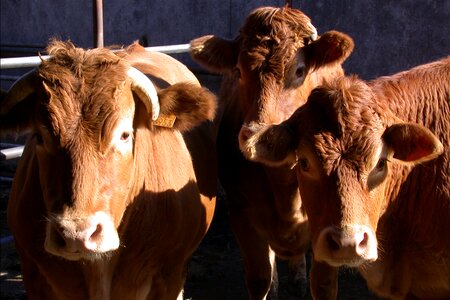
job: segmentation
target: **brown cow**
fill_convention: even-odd
[[[303,295],[307,288],[304,254],[309,244],[307,219],[299,196],[295,172],[286,167],[270,168],[245,160],[239,148],[239,141],[243,142],[267,125],[280,123],[290,116],[295,110],[305,102],[311,90],[325,80],[343,74],[341,64],[350,54],[353,48],[353,41],[347,36],[336,31],[327,32],[319,38],[308,17],[297,9],[264,7],[251,12],[235,40],[230,41],[211,35],[198,38],[191,42],[192,57],[206,68],[224,75],[220,96],[221,113],[218,119],[220,123],[217,140],[220,179],[226,193],[232,227],[240,247],[244,263],[247,287],[251,299],[263,299],[271,288],[271,295],[275,295],[277,286],[275,255],[290,260],[291,268],[301,270],[294,273],[292,280]]]
[[[248,158],[274,165],[284,162],[296,166],[300,192],[310,223],[315,263],[312,272],[312,292],[318,298],[335,298],[338,287],[322,286],[321,276],[337,273],[337,267],[342,266],[358,267],[370,289],[379,295],[391,299],[402,299],[406,297],[446,299],[450,296],[450,56],[439,61],[417,67],[392,76],[379,78],[367,84],[354,77],[343,77],[313,91],[307,103],[282,124],[269,128],[246,144]]]
[[[0,107],[2,132],[18,129],[31,129],[31,134],[16,172],[8,207],[8,222],[21,258],[24,282],[29,299],[177,299],[181,299],[187,262],[207,231],[214,212],[217,180],[215,164],[214,143],[210,126],[215,114],[216,104],[213,94],[200,87],[194,75],[181,63],[165,54],[146,52],[137,43],[117,55],[107,49],[82,50],[69,42],[53,41],[48,48],[51,59],[43,62],[37,70],[14,86]],[[153,84],[141,71],[152,75]]]

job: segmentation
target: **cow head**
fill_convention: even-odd
[[[142,187],[136,187],[136,172],[135,131],[138,126],[154,130],[152,123],[160,114],[175,115],[176,119],[173,130],[186,130],[207,119],[212,119],[215,111],[214,95],[195,85],[179,83],[157,93],[151,80],[107,49],[81,50],[69,42],[53,41],[48,50],[51,58],[15,85],[1,102],[0,109],[2,130],[31,130],[31,138],[25,151],[31,153],[33,167],[38,168],[39,185],[45,205],[47,223],[46,227],[45,248],[49,253],[72,260],[98,258],[118,248],[121,242],[118,229],[127,206]]]
[[[238,98],[243,125],[239,134],[239,141],[245,156],[245,142],[255,133],[270,124],[277,124],[285,120],[300,106],[304,104],[311,90],[326,78],[331,78],[343,74],[341,64],[350,54],[353,48],[353,40],[343,33],[332,31],[326,33],[319,37],[309,18],[299,10],[288,8],[280,8],[265,7],[254,10],[247,18],[237,37],[231,41],[210,35],[201,37],[191,41],[191,53],[193,58],[207,69],[224,74],[232,80],[234,86],[228,87],[232,92],[231,98]]]
[[[404,164],[411,166],[436,158],[443,150],[442,143],[426,128],[417,124],[405,123],[390,114],[388,108],[376,100],[370,88],[360,80],[344,77],[313,91],[307,103],[283,123],[269,127],[252,138],[249,159],[275,166],[285,163],[291,164],[296,170],[302,202],[306,210],[311,230],[315,260],[325,262],[333,266],[357,266],[364,262],[376,260],[378,256],[376,232],[378,222],[393,195],[389,194],[396,183],[390,175],[394,170]]]

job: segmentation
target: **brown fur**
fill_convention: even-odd
[[[213,121],[216,110],[216,100],[214,95],[206,89],[200,89],[191,83],[177,83],[168,88],[163,90],[159,93],[159,97],[164,100],[161,104],[161,114],[166,115],[176,115],[175,128],[181,131],[186,131],[205,120]],[[192,113],[194,110],[195,114]]]
[[[39,69],[39,73],[49,100],[40,104],[43,111],[49,111],[38,116],[37,123],[44,123],[55,131],[50,134],[63,138],[59,142],[62,148],[71,143],[71,139],[77,138],[83,126],[87,126],[88,140],[96,143],[95,149],[103,149],[102,145],[96,144],[110,140],[112,127],[120,117],[121,110],[117,107],[118,103],[106,100],[115,98],[118,88],[126,78],[126,65],[119,63],[120,59],[107,49],[90,50],[86,51],[76,47],[72,44],[59,41],[53,41],[48,48],[48,52],[51,57],[50,61],[44,61]],[[95,137],[102,136],[102,140]],[[48,116],[48,119],[40,119]],[[83,113],[88,110],[89,114]],[[98,99],[96,102],[91,99]]]
[[[343,71],[340,64],[349,56],[353,48],[353,41],[345,34],[333,31],[325,33],[317,40],[310,39],[313,32],[308,25],[310,19],[298,9],[263,7],[255,10],[248,16],[237,37],[231,42],[215,36],[204,36],[191,41],[192,57],[207,69],[222,73],[224,77],[219,97],[220,113],[216,121],[220,122],[217,140],[217,146],[219,157],[219,171],[221,183],[225,190],[229,204],[231,224],[240,246],[245,268],[248,291],[251,299],[262,299],[271,287],[274,294],[276,293],[276,274],[269,260],[270,251],[274,250],[277,255],[294,262],[297,279],[290,283],[303,294],[306,290],[306,275],[304,255],[309,243],[308,224],[297,189],[295,173],[288,168],[269,168],[247,161],[248,154],[242,144],[270,124],[276,124],[285,120],[300,106],[305,102],[311,90],[326,79],[342,75]]]
[[[370,289],[379,295],[391,299],[403,299],[408,297],[446,299],[450,296],[450,241],[447,237],[450,227],[450,56],[441,60],[390,76],[379,78],[367,84],[354,77],[337,79],[313,91],[307,103],[282,125],[271,127],[267,132],[272,138],[268,148],[264,132],[254,142],[257,160],[275,165],[284,159],[271,152],[269,147],[282,137],[279,145],[286,145],[284,153],[295,152],[300,191],[309,219],[315,256],[325,247],[319,242],[321,231],[329,226],[345,231],[352,224],[364,225],[376,232],[378,243],[378,259],[359,264],[359,270],[365,278]],[[312,284],[313,294],[317,297],[321,296],[320,277],[327,278],[334,268],[318,262],[313,267],[314,278],[320,280]],[[386,160],[376,152],[383,144],[387,150]],[[336,292],[335,283],[329,283],[328,290]]]
[[[136,44],[117,55],[106,49],[82,50],[69,42],[53,41],[48,48],[51,59],[42,63],[38,70],[38,82],[34,81],[34,93],[7,111],[8,128],[31,128],[32,132],[17,170],[8,205],[8,222],[21,258],[24,281],[28,299],[176,299],[183,287],[187,262],[209,227],[214,212],[216,192],[216,160],[210,122],[214,117],[216,106],[214,96],[208,91],[200,87],[194,75],[183,65],[174,59],[159,53],[145,52]],[[46,251],[48,243],[57,249],[67,245],[62,239],[62,222],[82,223],[85,218],[99,211],[111,217],[120,240],[120,248],[106,253],[73,255],[68,251],[53,255]],[[125,72],[132,65],[161,80],[163,86],[156,83],[163,114],[175,114],[177,121],[172,129],[152,126],[151,118],[142,101],[131,90],[131,84]],[[117,132],[122,121],[129,125]],[[21,118],[17,117],[17,113],[25,113]]]

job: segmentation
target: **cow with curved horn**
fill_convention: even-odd
[[[219,161],[219,175],[228,203],[231,225],[240,247],[245,269],[246,282],[250,299],[264,299],[269,294],[275,297],[277,289],[277,273],[275,263],[275,256],[288,260],[291,271],[290,281],[301,295],[307,289],[305,255],[309,245],[308,221],[299,195],[295,172],[286,167],[272,168],[246,160],[238,146],[271,124],[277,124],[285,120],[300,106],[304,104],[311,90],[326,80],[343,74],[342,63],[350,54],[353,48],[353,39],[342,33],[330,30],[319,37],[309,18],[299,10],[288,8],[261,7],[253,11],[247,18],[237,37],[233,41],[210,35],[191,40],[191,53],[193,58],[207,69],[224,75],[219,98],[219,106],[217,146]]]
[[[140,45],[134,44],[123,51],[115,53],[103,48],[88,50],[77,48],[71,43],[54,40],[48,48],[51,59],[42,62],[39,68],[28,74],[13,87],[0,104],[0,128],[2,133],[28,130],[31,134],[16,172],[8,205],[8,221],[21,260],[24,281],[29,299],[181,299],[188,260],[208,229],[214,212],[216,193],[216,158],[213,150],[214,142],[211,128],[216,109],[215,95],[200,86],[196,78],[184,65],[167,55],[145,51]]]

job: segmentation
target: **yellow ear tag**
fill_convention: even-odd
[[[153,125],[161,127],[172,128],[175,122],[176,118],[176,116],[172,114],[170,115],[160,115],[157,120],[153,121]]]

